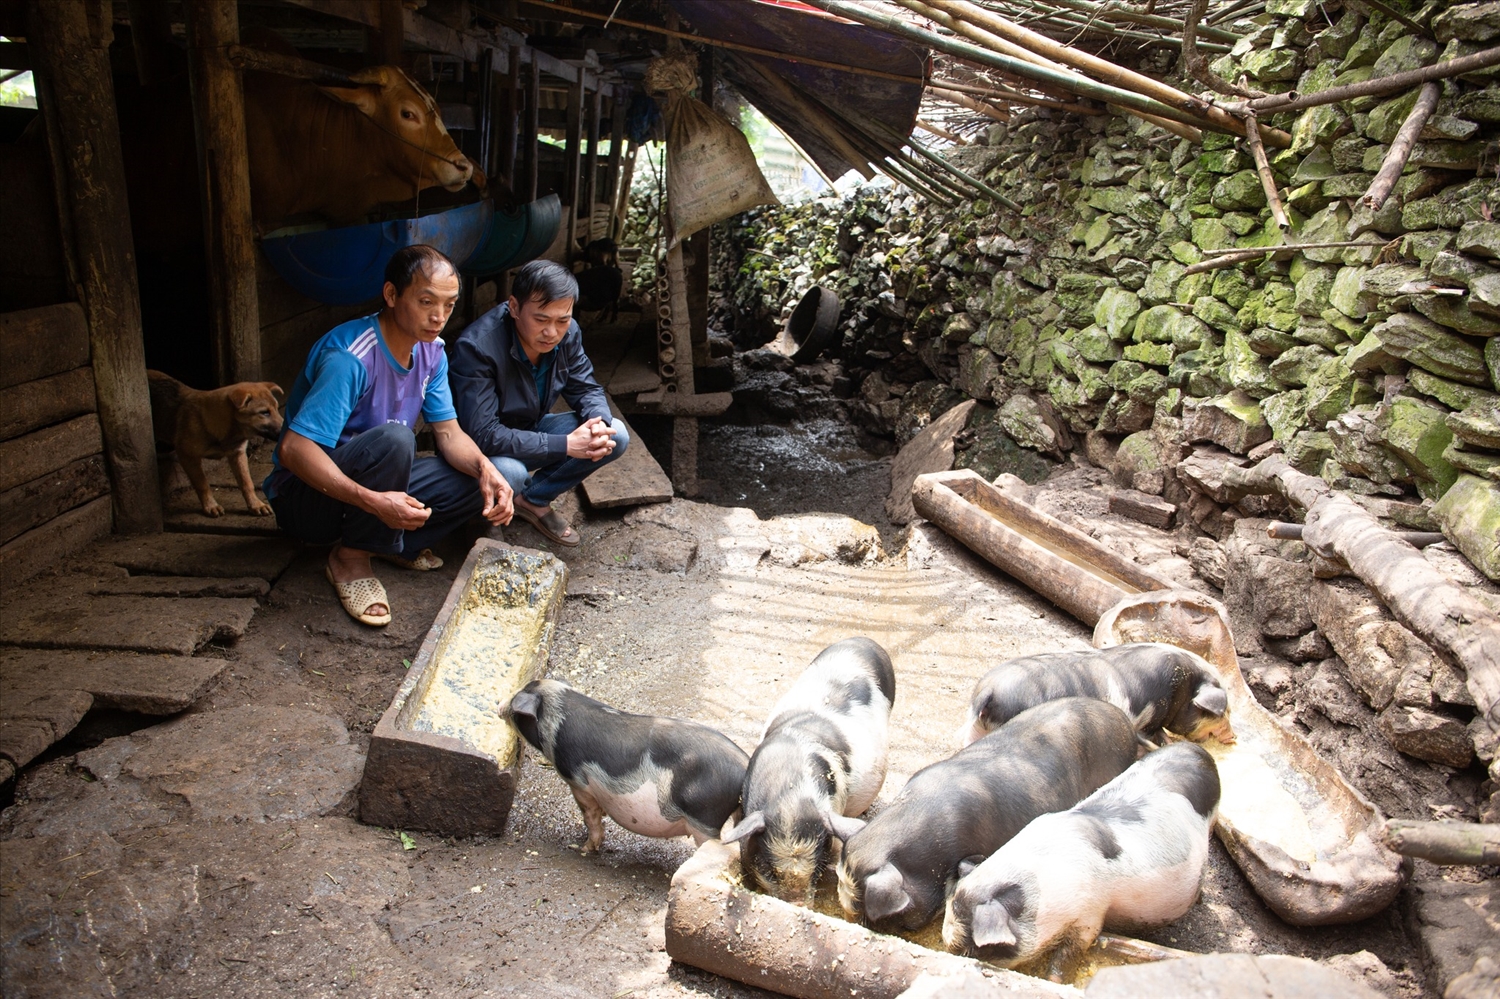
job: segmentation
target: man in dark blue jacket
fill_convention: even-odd
[[[630,440],[623,421],[613,419],[604,392],[583,349],[580,327],[571,317],[579,286],[571,273],[556,263],[535,260],[515,273],[510,298],[471,324],[458,339],[449,370],[460,426],[468,433],[514,490],[514,513],[557,544],[574,547],[582,539],[551,506],[552,501],[602,466],[623,454]],[[551,410],[560,395],[572,409],[555,415]]]

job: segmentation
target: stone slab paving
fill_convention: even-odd
[[[285,570],[302,546],[287,538],[270,538],[194,533],[169,533],[161,535],[104,538],[89,554],[97,561],[126,568],[132,574],[234,578],[255,576],[272,583]]]
[[[152,715],[170,715],[186,710],[216,684],[230,664],[227,660],[216,658],[30,649],[0,649],[0,710],[8,714],[10,705],[23,703],[46,691],[86,691],[95,706]]]
[[[10,602],[0,624],[0,644],[53,649],[97,649],[190,655],[214,640],[233,640],[242,636],[259,606],[252,598],[173,598],[126,595],[93,596],[89,594],[56,596],[38,592],[27,599]]]

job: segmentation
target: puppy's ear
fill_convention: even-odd
[[[284,399],[286,394],[284,390],[277,384],[269,382],[262,383],[273,396],[275,398],[279,400]]]
[[[242,383],[232,386],[228,394],[231,404],[237,409],[243,409],[249,404],[253,396],[253,392]]]

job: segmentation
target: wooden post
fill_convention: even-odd
[[[617,84],[611,100],[612,116],[609,159],[606,170],[606,186],[604,198],[610,206],[605,236],[611,239],[616,238],[615,231],[616,205],[621,181],[625,120],[627,105],[622,85]]]
[[[628,211],[629,199],[638,151],[638,147],[632,142],[623,167],[611,216],[612,222],[610,238],[618,240],[623,236],[625,219]]]
[[[211,302],[216,374],[220,385],[260,379],[260,331],[243,96],[241,72],[229,62],[227,48],[239,42],[237,5],[209,0],[184,0],[189,52],[189,69],[198,153],[200,189]]]
[[[524,180],[518,191],[524,192],[523,202],[530,202],[536,200],[538,192],[539,164],[539,128],[540,72],[539,63],[533,51],[530,64],[525,101],[525,126],[522,135],[522,150],[524,165]]]
[[[123,534],[162,530],[162,510],[147,384],[137,282],[118,125],[107,47],[90,28],[90,8],[105,5],[27,0],[28,38],[43,116],[48,123],[49,153],[59,166],[57,200],[66,238],[73,251],[78,296],[86,315],[99,416],[111,482],[115,529]]]
[[[596,90],[587,100],[587,150],[583,162],[583,180],[580,199],[583,205],[582,230],[582,242],[585,246],[594,238],[592,222],[594,203],[597,197],[602,93]]]
[[[479,169],[488,177],[492,177],[494,172],[495,134],[498,90],[494,68],[495,49],[486,47],[481,54],[478,62],[477,85],[479,107],[477,153]]]
[[[404,41],[404,9],[402,0],[379,0],[379,56],[381,64],[401,66]]]
[[[687,294],[689,314],[691,322],[692,364],[706,367],[708,360],[708,319],[711,273],[711,226],[694,233],[686,242],[687,254],[690,258],[687,273]],[[713,47],[704,47],[699,57],[700,77],[699,100],[712,108],[716,84],[716,65]]]
[[[507,75],[504,83],[495,123],[496,135],[494,169],[504,177],[506,185],[516,194],[520,193],[516,171],[521,105],[521,50],[519,46],[511,46],[508,52]]]
[[[173,47],[171,32],[171,19],[166,0],[127,0],[127,10],[130,23],[132,44],[136,60],[139,83],[143,87],[152,87],[165,81],[172,73],[174,66],[170,53]]]
[[[565,152],[567,166],[566,181],[563,203],[571,209],[571,218],[568,235],[568,257],[571,261],[576,252],[579,229],[579,221],[582,187],[582,134],[584,119],[584,91],[582,79],[576,83],[570,84],[567,93]]]

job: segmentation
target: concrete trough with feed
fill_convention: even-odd
[[[495,834],[504,828],[515,792],[520,758],[519,737],[503,712],[514,693],[542,671],[562,606],[567,574],[565,565],[549,553],[508,546],[482,538],[472,548],[404,680],[373,733],[359,792],[360,819],[369,824],[458,835]]]

